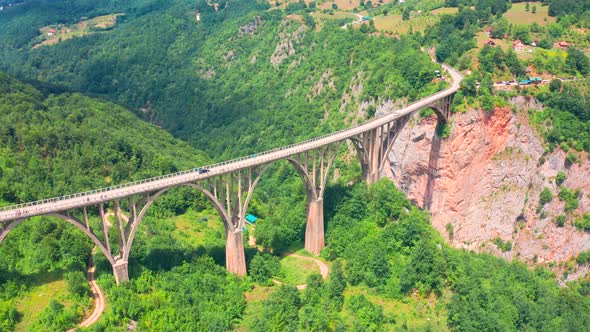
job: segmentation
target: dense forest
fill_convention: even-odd
[[[290,286],[271,287],[271,293],[262,303],[259,311],[251,312],[252,317],[246,317],[246,305],[242,292],[251,292],[253,288],[266,287],[268,279],[273,277],[274,256],[263,254],[249,255],[250,277],[241,281],[225,276],[225,271],[209,258],[192,256],[190,248],[176,243],[175,256],[185,257],[184,261],[178,259],[167,266],[155,263],[163,260],[154,259],[155,248],[175,241],[165,235],[170,224],[159,222],[150,226],[152,236],[160,238],[159,245],[148,244],[151,240],[143,238],[138,246],[149,245],[147,250],[139,249],[140,273],[124,287],[116,287],[111,277],[106,275],[101,278],[102,284],[107,291],[112,309],[96,328],[100,330],[109,326],[125,326],[128,320],[138,321],[138,327],[171,330],[197,326],[210,330],[222,330],[240,326],[255,331],[398,330],[439,330],[449,328],[458,331],[493,330],[499,327],[504,330],[535,330],[540,331],[583,330],[590,321],[590,302],[576,290],[585,293],[576,285],[559,289],[554,275],[541,266],[533,270],[518,262],[508,263],[501,259],[450,248],[430,225],[428,214],[416,208],[386,179],[368,187],[364,184],[331,186],[327,198],[329,215],[327,222],[327,246],[323,253],[324,258],[333,263],[327,282],[314,273],[308,277],[306,289],[301,292]],[[418,322],[409,317],[385,311],[383,307],[372,301],[415,301],[416,296],[437,298],[436,320]]]
[[[87,16],[104,14],[107,9],[126,12],[112,31],[72,39],[52,46],[32,49],[34,38],[24,45],[22,41],[11,40],[27,17],[39,27],[56,18],[59,8],[40,13],[35,6],[21,5],[17,14],[0,17],[0,33],[9,36],[1,68],[21,78],[48,81],[60,87],[108,98],[138,111],[139,116],[159,124],[176,136],[185,139],[195,148],[206,152],[212,160],[224,160],[288,144],[335,130],[373,116],[379,103],[400,99],[405,102],[427,95],[442,88],[441,83],[433,84],[434,72],[437,67],[412,38],[395,39],[370,36],[357,30],[343,30],[337,25],[328,24],[320,31],[314,31],[313,20],[303,10],[290,17],[279,11],[264,11],[267,5],[256,2],[239,2],[217,13],[203,1],[196,4],[201,14],[200,24],[195,22],[193,1],[164,2],[134,1],[126,9],[114,3],[103,4],[93,9]],[[257,229],[257,237],[261,244],[286,247],[300,239],[304,232],[305,194],[293,169],[287,165],[276,165],[270,178],[264,178],[261,191],[255,194],[251,210],[266,217]],[[75,18],[88,9],[82,4],[72,3],[67,17]],[[342,176],[351,179],[360,175],[346,170],[350,165],[338,161]],[[293,44],[293,50],[281,48]]]
[[[466,54],[475,48],[475,33],[487,24],[502,23],[502,16],[510,7],[510,1],[447,0],[444,5],[460,7],[456,15],[446,15],[429,31],[391,38],[368,29],[342,29],[338,20],[318,26],[302,2],[275,11],[262,1],[219,2],[218,11],[205,2],[149,0],[117,1],[31,0],[0,13],[0,71],[0,105],[0,206],[116,184],[252,153],[320,135],[375,116],[380,105],[392,101],[410,102],[445,87],[433,77],[438,67],[420,47],[436,46],[436,57],[465,70],[470,67]],[[387,179],[368,187],[360,181],[359,165],[344,150],[336,165],[339,175],[326,190],[326,246],[321,258],[330,265],[330,276],[309,275],[304,292],[291,285],[272,286],[283,254],[299,248],[305,232],[305,189],[289,163],[275,164],[256,191],[249,212],[261,217],[253,233],[263,253],[252,247],[247,248],[249,276],[240,279],[225,272],[223,227],[206,199],[187,190],[173,190],[157,202],[140,227],[130,258],[130,281],[122,287],[115,286],[110,265],[101,254],[94,255],[100,285],[107,295],[108,309],[91,331],[119,331],[135,325],[140,330],[177,331],[191,330],[312,331],[452,330],[461,331],[583,331],[590,323],[589,282],[583,281],[558,286],[555,275],[543,267],[531,268],[519,263],[450,248],[430,224],[428,212],[417,208]],[[36,218],[17,227],[0,246],[0,330],[23,329],[26,299],[46,284],[66,283],[64,294],[49,301],[25,329],[44,331],[64,330],[75,326],[91,307],[85,273],[93,244],[71,225],[49,218]],[[549,142],[548,149],[561,148],[590,151],[590,120],[587,79],[568,83],[558,81],[534,93],[547,108],[530,116]],[[494,77],[508,74],[524,78],[526,63],[512,54],[484,48],[476,55],[479,67],[464,83],[454,109],[477,105],[488,111],[514,95],[496,93],[491,86]],[[74,24],[81,19],[122,12],[113,28],[45,46],[32,48],[44,38],[39,29],[45,26]],[[589,69],[587,56],[572,48],[561,64],[540,63],[558,74],[585,76]],[[563,26],[584,23],[587,1],[570,11],[570,1],[551,0],[550,10]],[[577,261],[587,263],[587,257],[581,254]]]
[[[440,88],[431,83],[436,67],[414,41],[405,39],[372,38],[356,30],[345,31],[336,26],[329,25],[317,32],[313,32],[313,20],[286,17],[279,11],[256,11],[261,5],[256,2],[239,2],[218,13],[202,2],[196,3],[203,19],[196,25],[194,15],[195,5],[193,1],[159,2],[146,13],[137,8],[127,11],[113,31],[76,38],[50,47],[31,48],[32,39],[25,45],[16,39],[4,48],[0,69],[22,78],[48,81],[78,91],[106,96],[133,109],[145,108],[147,118],[219,160],[235,157],[299,140],[340,128],[346,124],[343,116],[352,111],[363,100],[405,97],[411,101]],[[26,13],[0,18],[1,35],[16,36],[14,25],[24,26],[24,17],[40,15],[33,5],[28,9],[21,5]],[[362,84],[362,95],[354,98],[347,109],[340,112],[341,97],[346,91],[351,95],[353,83]],[[330,117],[320,126],[316,125],[326,114]],[[313,86],[330,85],[313,91]],[[112,11],[121,11],[126,8],[113,7]]]
[[[90,98],[74,93],[46,94],[30,85],[21,83],[0,73],[0,122],[4,124],[0,130],[0,139],[2,150],[0,157],[0,202],[23,202],[107,186],[125,181],[164,174],[206,163],[207,159],[204,154],[177,140],[164,131],[146,123],[118,105]]]
[[[163,130],[144,122],[121,106],[73,93],[50,94],[0,73],[0,122],[4,124],[0,130],[1,151],[0,158],[0,203],[6,204],[27,201],[106,186],[111,184],[158,175],[206,163],[207,159],[204,154],[177,140]],[[68,302],[74,301],[76,305],[65,308],[61,303],[55,302],[47,311],[48,319],[39,319],[37,328],[53,330],[68,327],[82,316],[82,308],[88,306],[88,288],[84,273],[92,246],[88,238],[69,224],[46,218],[37,218],[16,228],[0,247],[0,263],[1,293],[0,328],[9,331],[19,317],[13,301],[38,284],[66,278],[72,295]],[[58,321],[65,325],[55,325]]]

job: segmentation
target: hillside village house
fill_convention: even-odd
[[[524,52],[525,45],[522,41],[518,40],[515,40],[513,43],[513,48],[515,52]]]
[[[484,44],[485,45],[489,45],[493,47],[494,46],[496,46],[496,44],[493,40],[489,39],[491,40],[487,40]]]

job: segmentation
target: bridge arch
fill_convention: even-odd
[[[388,160],[388,156],[392,149],[399,134],[413,116],[421,109],[429,109],[433,110],[438,119],[438,123],[443,125],[447,124],[451,115],[450,111],[453,95],[442,98],[420,108],[416,108],[411,112],[407,112],[388,122],[355,136],[349,137],[348,139],[354,147],[359,161],[361,165],[362,177],[368,184],[378,181]]]
[[[91,239],[94,244],[98,247],[113,267],[117,265],[117,258],[113,256],[105,245],[92,230],[90,230],[89,226],[77,218],[67,214],[61,213],[51,213],[44,216],[57,218],[67,222],[73,225],[80,230]],[[0,244],[4,241],[7,236],[14,228],[22,223],[31,219],[32,218],[21,218],[23,219],[18,219],[11,222],[0,231]]]
[[[124,246],[122,252],[122,260],[127,264],[135,236],[141,222],[145,216],[150,206],[155,202],[158,197],[172,189],[183,186],[187,186],[197,190],[203,193],[213,205],[223,222],[226,233],[226,266],[228,271],[241,276],[246,274],[246,265],[242,234],[242,228],[244,225],[245,212],[249,205],[255,188],[258,184],[262,176],[268,169],[271,164],[264,165],[252,180],[246,184],[246,191],[238,190],[232,193],[226,191],[226,197],[221,197],[221,191],[217,190],[219,185],[228,187],[236,185],[242,187],[243,183],[227,182],[223,182],[221,176],[219,184],[215,184],[212,188],[207,188],[206,183],[187,183],[162,189],[147,197],[138,213],[130,218],[131,222],[127,227]],[[235,181],[230,175],[228,182]],[[233,194],[238,194],[234,197],[229,197]]]
[[[291,157],[286,159],[294,168],[299,175],[303,183],[306,193],[308,200],[312,200],[317,199],[318,195],[314,187],[310,174],[308,172],[300,162]]]
[[[444,108],[441,107],[437,105],[431,105],[427,107],[427,108],[431,109],[435,114],[439,123],[441,123],[446,124],[448,121],[448,115]]]
[[[187,186],[197,190],[205,194],[209,200],[213,203],[214,207],[219,214],[227,230],[228,225],[227,224],[228,217],[221,204],[210,192],[193,183],[188,183],[177,186],[169,187],[160,190],[153,195],[150,195],[147,199],[137,216],[132,217],[131,226],[125,241],[125,249],[122,257],[127,261],[129,257],[130,252],[135,236],[140,224],[149,208],[156,200],[161,195],[173,189],[185,186]]]

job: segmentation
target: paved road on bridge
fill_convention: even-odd
[[[114,200],[193,182],[222,174],[231,173],[243,169],[276,161],[330,144],[343,141],[384,125],[408,114],[413,113],[432,104],[437,101],[453,94],[458,90],[462,79],[462,75],[449,66],[443,65],[453,81],[450,87],[395,111],[353,127],[303,142],[240,158],[194,169],[139,181],[127,184],[80,193],[28,203],[0,208],[0,222],[20,219],[87,206],[96,205]],[[198,170],[207,169],[205,174]]]

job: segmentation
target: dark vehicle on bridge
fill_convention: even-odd
[[[209,170],[205,168],[199,168],[195,171],[197,171],[197,174],[204,174],[209,172]]]

